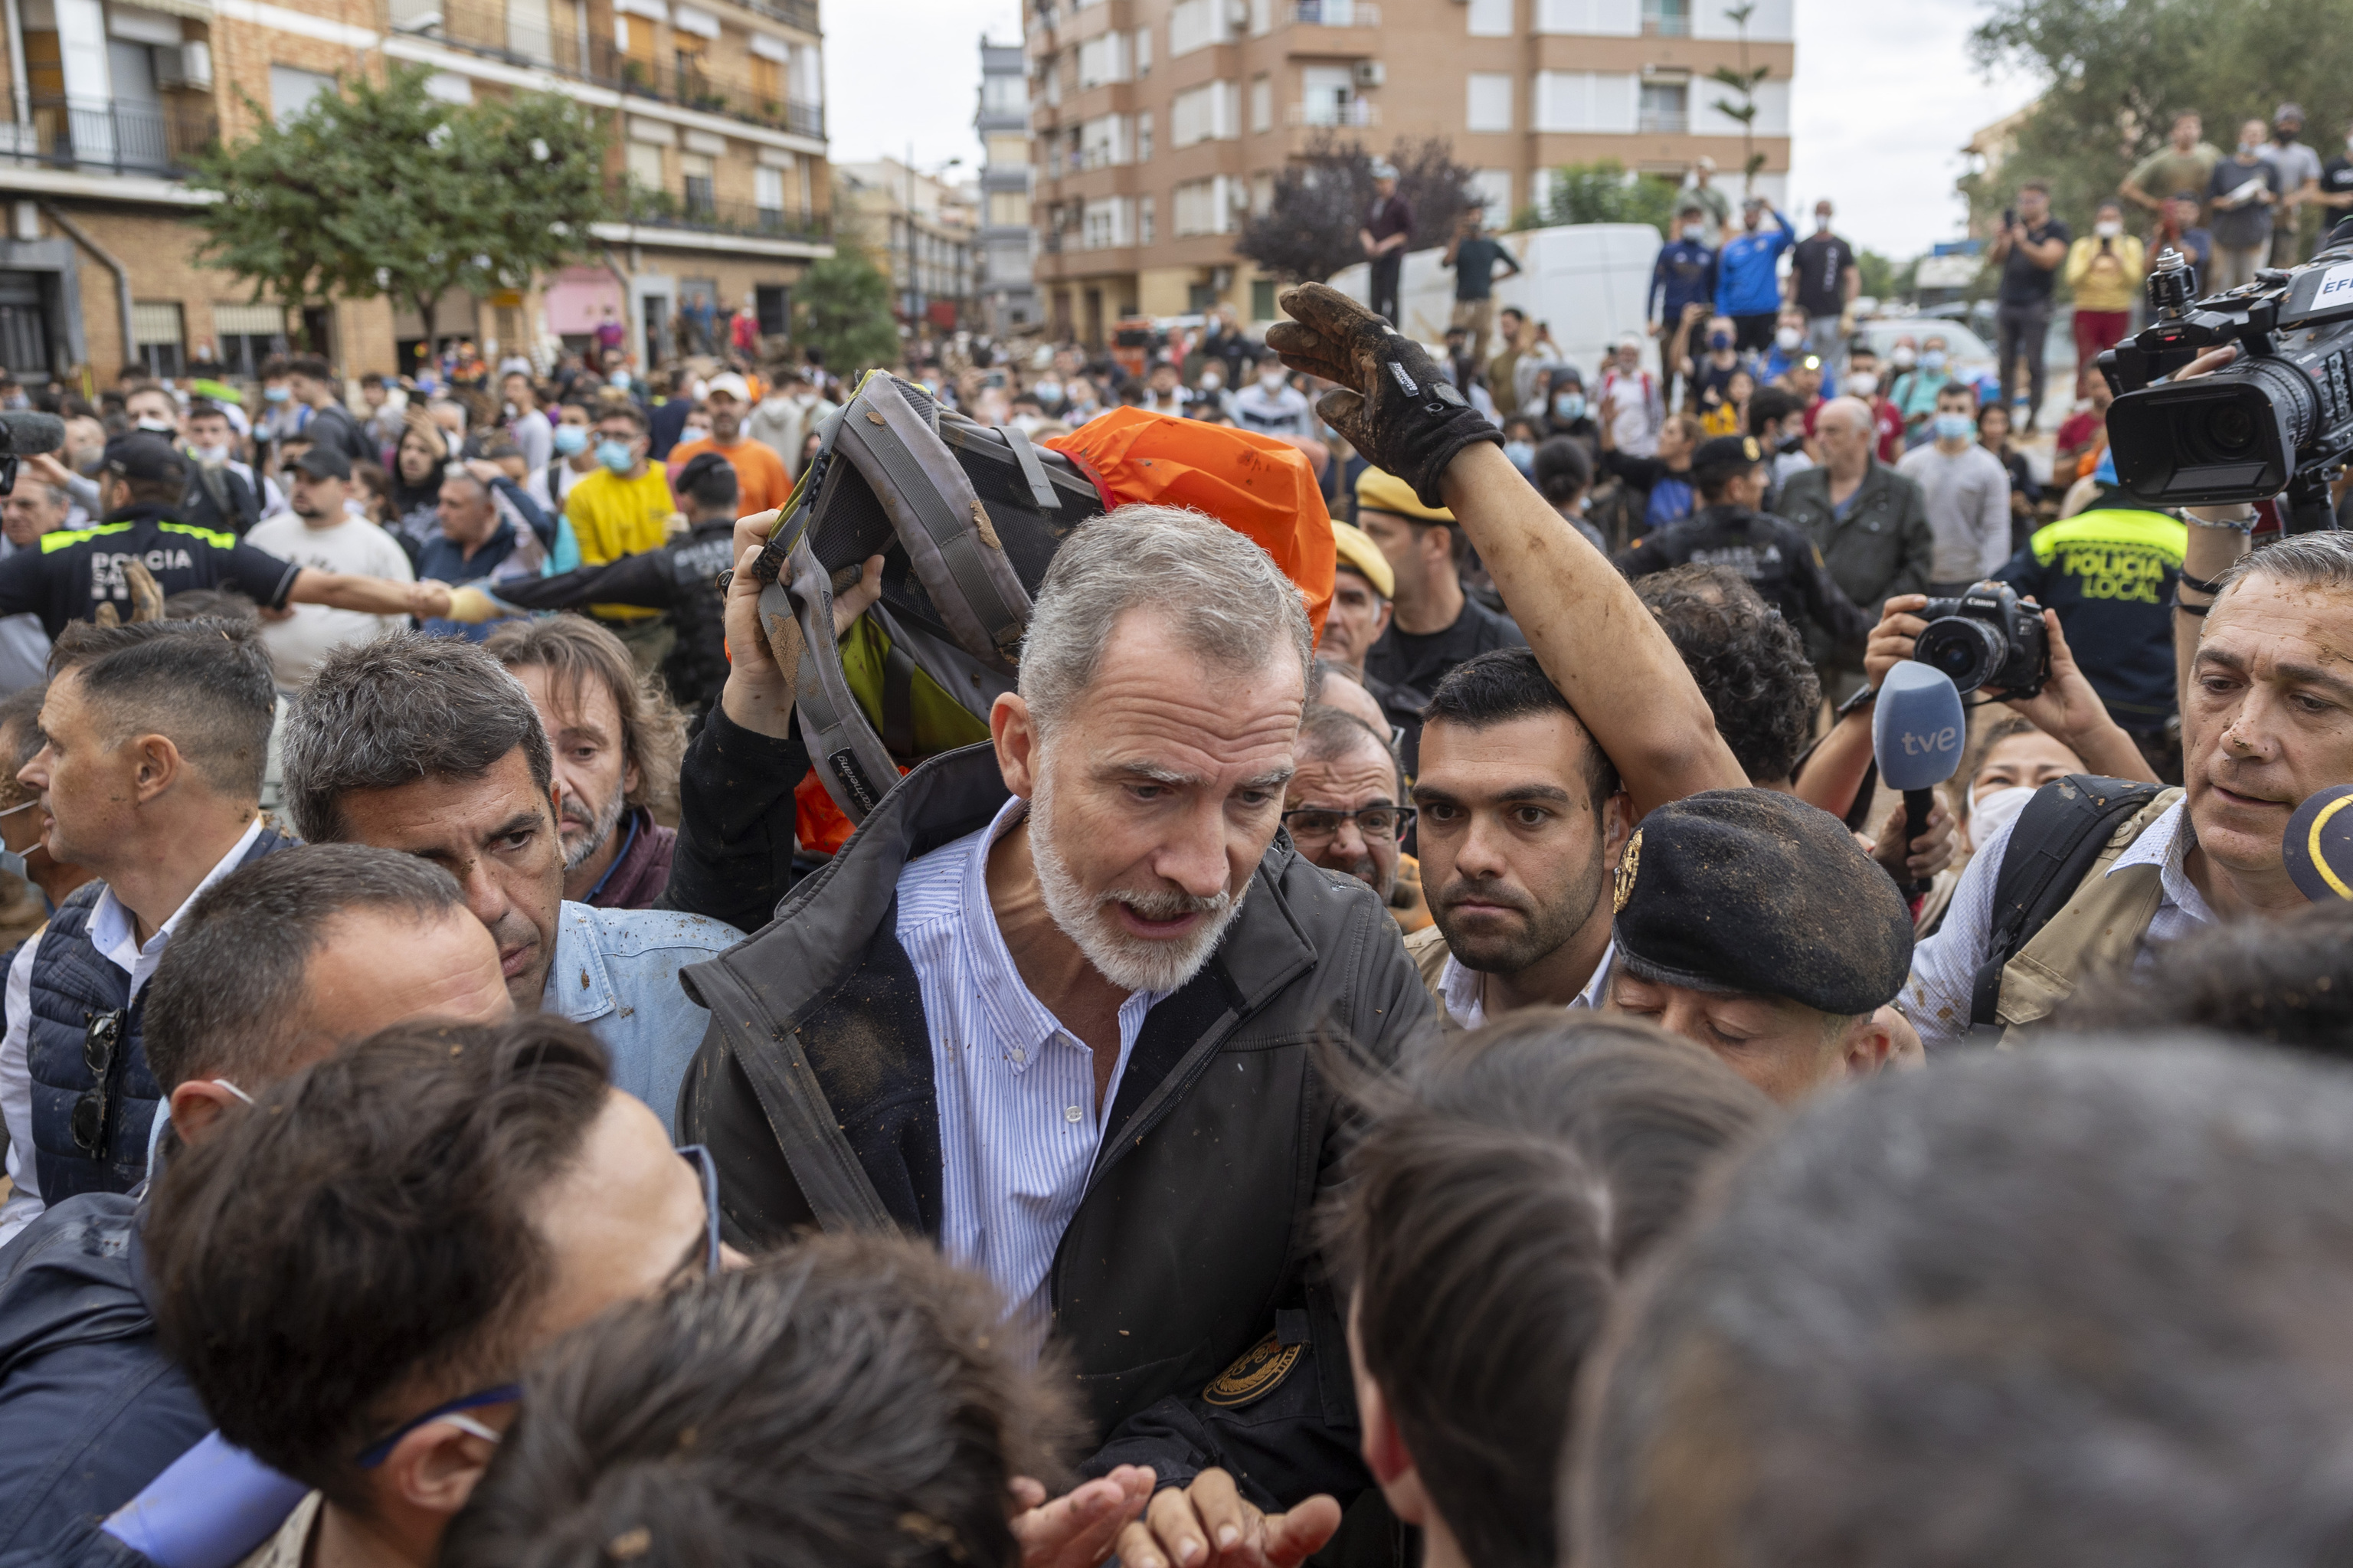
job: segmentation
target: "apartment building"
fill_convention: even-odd
[[[893,285],[894,312],[902,323],[951,330],[972,324],[978,265],[977,192],[947,180],[942,173],[927,174],[899,159],[887,159],[835,164],[836,201],[845,224],[854,222]]]
[[[1021,45],[995,45],[984,38],[980,44],[982,85],[975,125],[984,149],[979,185],[981,230],[978,287],[983,322],[990,332],[1000,335],[1039,322],[1031,249],[1031,176],[1028,94],[1029,63]]]
[[[210,196],[185,185],[189,156],[216,138],[250,134],[258,113],[290,117],[342,78],[375,75],[396,60],[431,69],[430,90],[456,103],[547,90],[588,104],[610,126],[615,220],[595,226],[593,249],[578,265],[486,301],[454,292],[436,308],[440,344],[470,336],[492,355],[584,345],[608,312],[628,324],[631,345],[647,364],[699,347],[702,303],[755,310],[765,332],[785,330],[792,285],[813,260],[831,253],[820,30],[816,0],[11,0],[5,10],[10,121],[0,126],[0,197],[9,217],[0,249],[0,362],[22,375],[79,375],[104,386],[125,363],[173,376],[210,368],[242,376],[290,342],[319,344],[349,373],[411,368],[430,347],[415,313],[384,300],[341,302],[292,313],[192,259],[200,237],[186,217]]]
[[[1095,344],[1120,315],[1168,315],[1229,303],[1250,321],[1271,320],[1277,286],[1231,250],[1244,217],[1270,200],[1275,173],[1322,134],[1351,135],[1378,153],[1401,140],[1442,137],[1473,171],[1495,222],[1547,199],[1551,169],[1613,158],[1631,169],[1675,175],[1706,154],[1738,185],[1743,127],[1714,106],[1725,92],[1708,75],[1743,58],[1771,73],[1756,91],[1755,147],[1766,156],[1759,189],[1779,198],[1788,171],[1793,0],[1754,0],[1744,39],[1724,0],[1029,0],[1025,45],[1029,58],[1038,287],[1057,330]]]

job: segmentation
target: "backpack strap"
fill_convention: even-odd
[[[789,555],[790,581],[772,583],[761,594],[760,617],[773,646],[800,648],[796,682],[796,714],[818,776],[828,794],[853,823],[860,821],[899,777],[897,766],[849,686],[833,629],[833,601],[829,578],[804,537]]]
[[[1017,426],[1008,425],[1000,428],[1000,432],[1030,489],[1034,500],[1041,512],[1060,510],[1060,501],[1027,435]]]
[[[2163,792],[2158,785],[2090,775],[2072,775],[2042,788],[2017,818],[1996,881],[1988,952],[1972,982],[1971,1022],[1979,1029],[1998,1024],[2003,971],[2017,954],[2064,906],[2124,824],[2142,813]]]

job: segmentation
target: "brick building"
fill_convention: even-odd
[[[1475,175],[1496,220],[1546,199],[1551,169],[1613,158],[1630,169],[1680,175],[1700,154],[1712,155],[1736,191],[1743,128],[1712,106],[1725,92],[1708,75],[1746,57],[1770,73],[1757,90],[1756,146],[1766,156],[1758,187],[1779,199],[1788,171],[1792,0],[1756,0],[1744,45],[1721,0],[1026,0],[1039,290],[1056,328],[1092,344],[1122,314],[1167,315],[1227,303],[1252,321],[1271,319],[1276,284],[1231,252],[1243,217],[1268,200],[1275,172],[1322,131],[1353,134],[1377,153],[1406,138],[1443,137]]]
[[[817,0],[15,0],[5,10],[7,121],[0,125],[0,196],[8,221],[0,248],[0,362],[21,374],[90,374],[101,386],[126,362],[174,376],[208,361],[238,376],[291,340],[321,344],[348,374],[409,367],[426,347],[416,314],[381,299],[309,308],[301,320],[191,259],[199,238],[186,214],[208,196],[185,185],[188,157],[215,138],[249,134],[258,111],[288,117],[343,77],[380,72],[390,60],[427,66],[435,94],[460,102],[529,90],[556,90],[593,108],[609,125],[617,221],[596,226],[592,254],[525,291],[441,302],[436,333],[513,354],[586,342],[607,308],[629,323],[631,346],[648,361],[690,347],[700,302],[756,310],[765,331],[782,331],[792,286],[813,259],[828,254],[829,201]]]

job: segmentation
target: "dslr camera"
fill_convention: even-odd
[[[2038,695],[2050,674],[2049,642],[2040,610],[2000,582],[1989,580],[1978,583],[1958,598],[1930,599],[1920,613],[1929,623],[1917,638],[1912,658],[1947,674],[1960,693],[1989,686],[2012,698]]]
[[[2353,450],[2353,242],[2339,242],[2295,270],[2263,269],[2245,286],[2191,302],[2191,270],[2178,251],[2163,251],[2146,281],[2151,325],[2098,357],[2096,364],[2117,396],[2107,416],[2119,482],[2134,498],[2156,507],[2251,503],[2286,493],[2291,533],[2334,528],[2327,482]],[[2235,344],[2240,355],[2221,371],[2187,381],[2163,380],[2205,352]]]

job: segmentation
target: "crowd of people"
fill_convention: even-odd
[[[1519,312],[1477,308],[1498,260],[1474,223],[1448,249],[1468,307],[1435,353],[1322,284],[1293,290],[1261,342],[1219,316],[1139,367],[1066,349],[915,342],[896,377],[714,357],[640,387],[626,364],[481,366],[430,394],[300,356],[271,366],[261,408],[130,377],[22,467],[0,516],[0,856],[38,909],[0,991],[0,1568],[863,1563],[881,1568],[1557,1568],[1557,1564],[2333,1563],[2353,1508],[2333,1468],[2347,1407],[2330,1321],[2351,1307],[2353,861],[2353,533],[2284,533],[2270,504],[2150,511],[2116,482],[2099,381],[2055,440],[2084,469],[2047,515],[2009,443],[2042,401],[2034,299],[2001,302],[2028,408],[1950,377],[1933,334],[1878,356],[1855,331],[1852,250],[1697,180],[1659,266],[1657,372],[1631,339],[1587,381]],[[1998,611],[2030,678],[1978,692],[1949,782],[1911,798],[1879,776],[1923,638]],[[1995,260],[2075,284],[2146,264],[2105,215],[2087,253],[2028,186]],[[1363,238],[1385,257],[1393,187]]]

